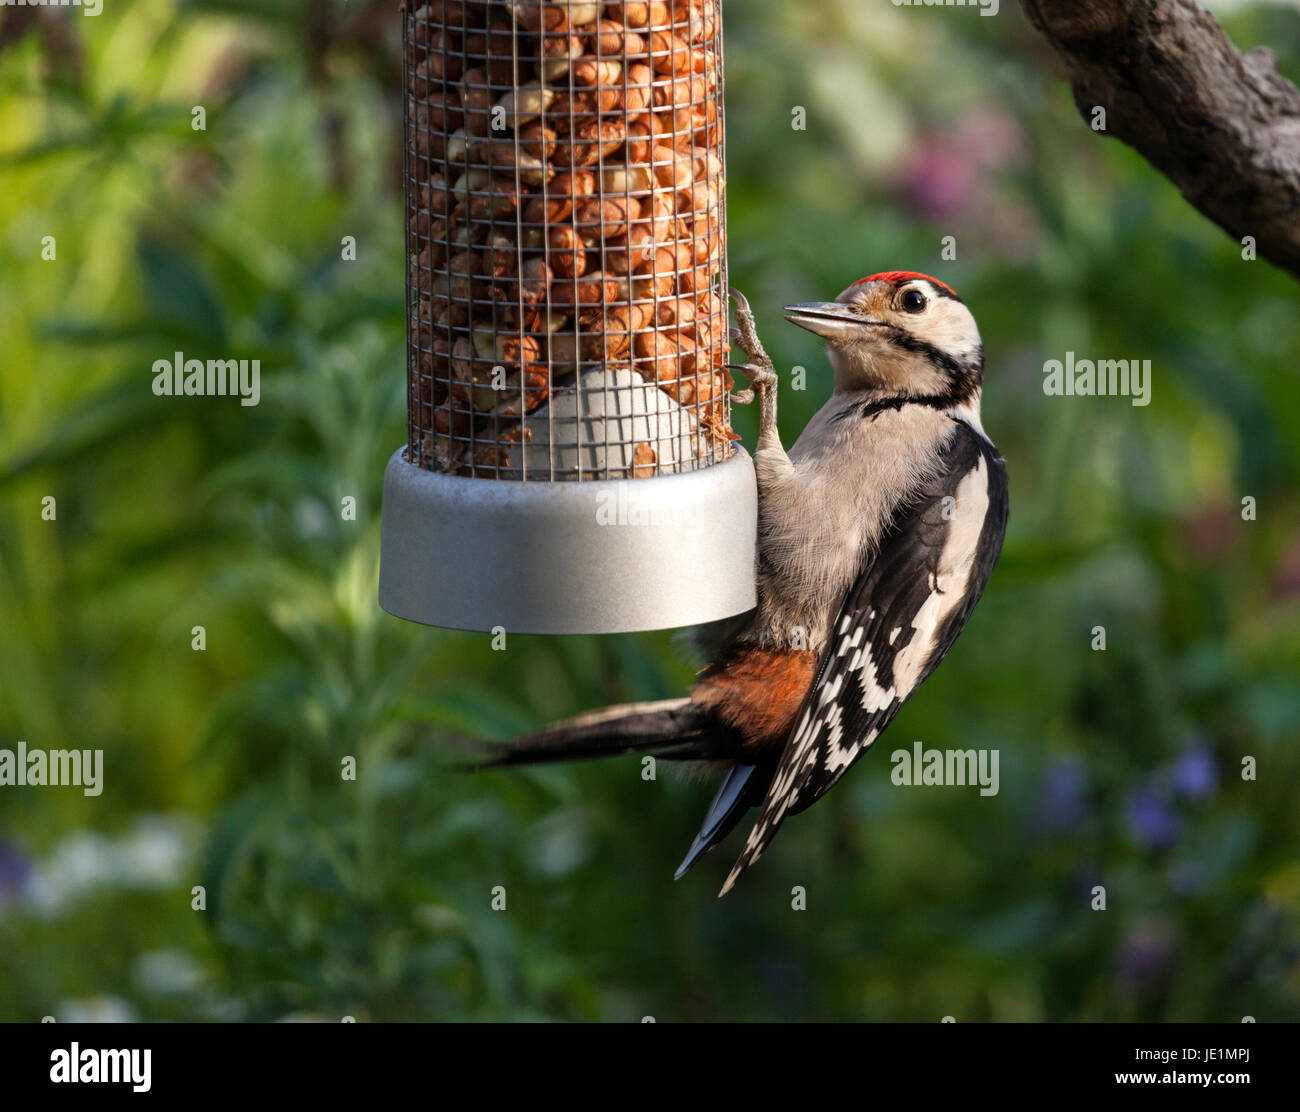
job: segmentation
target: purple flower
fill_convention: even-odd
[[[949,218],[967,207],[972,184],[971,166],[968,160],[940,142],[928,140],[919,143],[912,151],[901,182],[902,191],[915,210],[925,218],[937,220]]]
[[[0,904],[18,900],[24,894],[31,872],[31,865],[29,859],[15,844],[8,842],[0,842]]]
[[[1038,803],[1037,827],[1045,833],[1056,834],[1076,829],[1088,819],[1090,810],[1087,795],[1088,781],[1085,767],[1078,760],[1062,760],[1053,764],[1045,774]]]
[[[1131,792],[1126,803],[1126,816],[1130,832],[1135,841],[1147,849],[1162,849],[1171,846],[1179,835],[1181,826],[1179,818],[1167,801],[1150,787],[1141,787]]]
[[[1013,116],[999,110],[982,106],[962,112],[956,130],[955,143],[973,161],[992,171],[1002,171],[1024,164],[1026,145],[1022,131]]]
[[[1171,767],[1171,782],[1175,793],[1189,799],[1196,800],[1204,799],[1213,794],[1218,784],[1218,769],[1212,753],[1204,740],[1197,737]]]
[[[1120,945],[1116,958],[1116,973],[1120,979],[1134,986],[1141,986],[1163,978],[1172,970],[1175,954],[1174,941],[1167,926],[1159,921],[1143,921],[1129,930]]]

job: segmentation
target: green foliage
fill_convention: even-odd
[[[782,391],[787,441],[825,398],[829,376],[814,338],[779,324],[780,304],[828,296],[874,269],[922,269],[952,283],[977,313],[989,356],[984,422],[1009,460],[1014,508],[1007,549],[966,635],[879,745],[823,804],[795,820],[727,900],[714,898],[734,846],[713,855],[680,883],[670,878],[713,789],[665,770],[647,783],[635,757],[594,766],[461,776],[453,736],[499,737],[602,702],[679,694],[693,671],[671,634],[565,639],[515,637],[498,653],[485,636],[409,627],[376,607],[380,481],[387,457],[404,439],[402,217],[396,170],[401,114],[391,55],[365,28],[397,6],[157,2],[70,22],[82,52],[71,60],[34,32],[0,50],[0,745],[105,750],[105,792],[0,790],[0,1017],[479,1019],[1168,1019],[1294,1019],[1300,996],[1300,754],[1300,534],[1296,285],[1209,227],[1141,158],[1082,124],[1019,12],[754,1],[728,14],[731,281],[748,292],[777,365],[809,368],[807,392]],[[1152,360],[1153,403],[1044,397],[1039,368],[1064,354]],[[1000,751],[1001,793],[892,786],[890,752],[913,743]],[[153,396],[151,366],[174,354],[261,360],[262,402]],[[1296,14],[1246,8],[1229,25],[1243,46],[1267,38],[1294,75],[1300,35]],[[193,105],[208,108],[207,131],[190,129]],[[957,261],[940,260],[941,237],[956,237]]]

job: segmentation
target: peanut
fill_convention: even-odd
[[[553,272],[561,278],[581,278],[588,270],[587,250],[580,242],[574,228],[564,225],[558,225],[551,228],[547,240],[548,249],[547,261]]]
[[[671,31],[664,30],[652,32],[650,56],[655,73],[678,76],[685,76],[694,72],[693,59],[695,52],[689,44],[681,39]]]
[[[589,52],[604,57],[619,57],[634,58],[644,56],[647,49],[646,39],[641,35],[625,28],[623,24],[610,19],[601,19],[594,31],[590,32],[587,40]]]
[[[557,142],[557,135],[555,130],[542,124],[540,120],[528,124],[518,130],[517,135],[522,149],[528,154],[540,160],[550,159],[554,154]]]
[[[564,35],[560,36],[547,36],[543,45],[543,54],[546,60],[542,66],[543,79],[547,82],[557,82],[567,74],[574,59],[582,57],[585,52],[585,43],[583,37],[576,35]]]
[[[509,0],[509,4],[519,25],[530,31],[561,32],[568,28],[568,17],[564,6],[557,3],[543,3],[538,0]]]
[[[640,214],[640,203],[634,198],[628,198],[615,195],[607,195],[601,198],[592,198],[579,203],[574,212],[573,224],[578,227],[586,226],[605,227],[613,226],[612,231],[616,236],[618,227],[626,229],[630,222],[637,220]]]
[[[570,136],[560,141],[557,147],[556,158],[560,165],[583,167],[596,165],[604,158],[611,156],[624,142],[626,137],[626,123],[622,119],[614,118],[603,121],[588,120],[580,124]]]
[[[577,59],[570,67],[575,83],[582,86],[590,87],[615,85],[621,80],[623,72],[622,64],[618,61],[604,60],[588,56]]]
[[[417,42],[422,42],[421,36],[425,31],[442,27],[449,27],[458,29],[464,25],[466,17],[464,0],[430,0],[430,3],[421,4],[411,17],[415,26],[415,38]]]
[[[549,107],[556,97],[555,91],[532,82],[504,94],[496,104],[504,110],[507,123],[513,127],[539,116]]]
[[[658,460],[657,453],[652,445],[645,442],[635,444],[632,467],[628,469],[630,478],[652,477],[655,472],[655,466]]]
[[[648,194],[652,189],[654,182],[649,168],[645,166],[616,165],[605,166],[601,181],[603,190],[607,193],[629,195]]]
[[[638,333],[633,346],[636,358],[633,365],[639,372],[657,382],[673,381],[678,378],[686,354],[694,355],[694,343],[686,333],[680,332],[655,331]]]
[[[671,16],[667,5],[659,0],[626,0],[626,2],[611,2],[606,5],[606,13],[610,19],[630,28],[657,27],[671,22]]]
[[[487,75],[481,68],[467,69],[460,84],[460,98],[465,117],[465,131],[472,136],[482,137],[489,135],[492,103],[492,98]]]
[[[657,146],[653,150],[652,165],[655,179],[660,186],[680,190],[688,188],[693,183],[694,173],[692,160],[671,147]]]

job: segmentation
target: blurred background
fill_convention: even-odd
[[[808,390],[781,393],[787,443],[825,398],[830,377],[816,339],[780,321],[782,303],[832,297],[858,276],[891,268],[931,272],[959,290],[979,320],[989,355],[984,420],[1010,465],[1013,513],[1005,553],[964,638],[879,744],[822,804],[792,822],[730,897],[715,898],[739,841],[671,880],[714,788],[667,771],[645,783],[635,756],[596,765],[465,777],[447,771],[450,734],[497,738],[603,702],[680,695],[696,666],[673,633],[566,639],[511,636],[503,653],[486,636],[415,627],[376,607],[381,474],[405,436],[398,0],[104,0],[103,10],[0,8],[0,747],[104,749],[105,791],[93,799],[72,788],[0,788],[0,1019],[657,1020],[1289,1020],[1300,1012],[1300,319],[1297,284],[1211,226],[1135,153],[1088,129],[1017,4],[988,19],[975,9],[896,7],[886,0],[727,0],[731,265],[778,366],[808,368]],[[891,786],[889,752],[915,743],[1000,750],[1001,792]],[[262,360],[262,402],[153,396],[151,367],[174,353]],[[1152,402],[1044,396],[1042,364],[1075,356],[1152,360]],[[1239,47],[1271,43],[1285,75],[1300,81],[1300,8],[1295,4],[1213,3]],[[740,411],[736,424],[752,448],[756,414]]]

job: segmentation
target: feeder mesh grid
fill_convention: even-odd
[[[409,0],[404,16],[405,164],[408,264],[408,460],[426,468],[485,478],[563,480],[642,477],[703,468],[731,456],[725,260],[725,160],[720,0],[654,0],[650,2]]]

